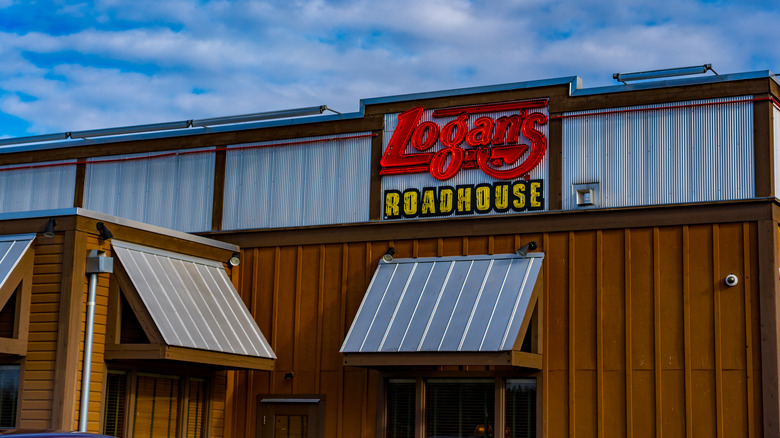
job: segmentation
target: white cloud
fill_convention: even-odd
[[[187,119],[325,104],[341,111],[356,111],[361,98],[575,75],[583,76],[586,87],[613,84],[610,73],[710,63],[722,73],[771,68],[780,60],[780,48],[773,44],[772,26],[780,16],[780,11],[736,4],[665,0],[615,3],[594,0],[526,1],[497,0],[299,1],[140,1],[100,0],[90,7],[74,3],[55,11],[58,16],[85,23],[81,29],[56,35],[33,29],[26,33],[0,31],[0,111],[31,121],[30,134]],[[11,7],[10,0],[0,0],[0,7]],[[64,52],[79,54],[71,57],[57,58]]]

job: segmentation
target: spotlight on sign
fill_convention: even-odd
[[[391,262],[395,253],[395,249],[392,247],[390,247],[383,256],[382,259],[386,262]]]

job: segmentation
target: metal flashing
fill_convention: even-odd
[[[112,223],[154,233],[168,236],[191,242],[205,245],[234,252],[239,251],[239,246],[233,244],[204,237],[179,231],[169,229],[132,220],[94,211],[81,208],[64,208],[60,209],[29,211],[5,213],[0,214],[0,221],[11,220],[55,217],[70,216],[75,215],[110,223]]]

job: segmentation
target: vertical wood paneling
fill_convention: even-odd
[[[381,255],[392,245],[398,258],[507,253],[534,239],[545,254],[543,269],[543,368],[540,377],[540,432],[546,437],[682,436],[754,436],[760,433],[761,402],[760,369],[760,351],[753,347],[760,328],[754,314],[758,314],[755,258],[757,233],[753,224],[731,224],[625,229],[527,235],[466,236],[252,249],[245,249],[245,263],[255,271],[242,273],[242,291],[261,295],[248,300],[261,328],[268,334],[279,357],[275,373],[251,372],[249,381],[236,380],[236,385],[248,384],[254,393],[245,399],[247,418],[257,409],[252,400],[259,394],[323,394],[325,402],[325,436],[372,436],[377,429],[381,375],[375,371],[342,366],[338,350],[350,326]],[[733,270],[740,278],[740,286],[726,289],[722,279]],[[285,371],[295,371],[293,384],[282,379]],[[485,367],[463,367],[469,371],[485,371]],[[249,436],[253,427],[242,426]],[[458,373],[458,366],[446,369]]]
[[[625,381],[626,395],[626,437],[634,437],[633,416],[633,360],[632,353],[633,349],[632,342],[632,326],[631,273],[632,260],[631,243],[631,231],[627,228],[624,233],[624,250],[625,254],[624,263],[624,268],[625,312],[625,363],[626,377]]]
[[[569,398],[568,402],[569,408],[569,436],[574,438],[576,430],[575,405],[576,397],[576,365],[575,332],[576,328],[575,323],[576,319],[575,306],[575,286],[574,282],[575,274],[575,266],[574,262],[575,254],[575,245],[574,232],[569,232],[568,237],[569,248],[568,255],[568,299],[569,303],[568,314],[569,318],[568,322],[569,334],[568,339],[569,343],[568,362],[569,386]]]
[[[693,402],[692,379],[691,348],[691,309],[690,276],[690,231],[688,226],[684,226],[682,230],[683,234],[683,250],[682,254],[683,258],[683,285],[684,315],[684,336],[685,390],[686,437],[689,438],[693,437]]]
[[[722,364],[721,335],[721,307],[719,275],[721,270],[719,261],[720,253],[720,243],[719,226],[715,223],[712,227],[712,233],[713,237],[712,244],[713,252],[712,250],[713,282],[714,286],[713,297],[713,308],[715,358],[715,384],[716,406],[715,417],[716,415],[716,432],[718,438],[723,437],[723,381],[722,377],[723,368]]]

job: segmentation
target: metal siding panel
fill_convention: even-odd
[[[518,298],[525,294],[530,297],[531,290],[526,287],[524,282],[529,267],[536,259],[514,260],[502,285],[496,303],[496,307],[495,311],[491,316],[488,326],[484,333],[484,337],[480,339],[479,348],[480,351],[494,351],[504,349],[502,343],[504,340],[504,336],[512,321],[512,315],[511,311],[518,303]],[[535,277],[533,277],[530,287],[532,288],[535,281]]]
[[[433,274],[436,263],[428,263],[421,263],[417,265],[414,275],[406,286],[392,317],[379,351],[388,352],[397,352],[401,346],[403,341],[424,291]]]
[[[461,347],[461,343],[466,331],[469,320],[485,281],[490,277],[493,260],[481,260],[473,262],[469,270],[467,278],[464,283],[463,288],[456,301],[453,310],[450,315],[446,330],[441,338],[438,349],[440,351],[458,351]]]
[[[376,316],[377,312],[388,286],[392,280],[393,276],[398,265],[394,264],[390,265],[380,262],[370,283],[344,342],[342,349],[346,349],[350,351],[360,351],[369,330]]]
[[[361,351],[377,351],[381,350],[382,344],[386,337],[387,332],[392,322],[392,316],[396,314],[397,309],[401,299],[409,284],[415,275],[416,265],[412,264],[399,264],[396,268],[392,279],[388,282],[374,317],[367,332],[363,343],[361,346]]]
[[[482,346],[482,342],[486,335],[489,324],[491,324],[497,316],[496,310],[499,302],[500,294],[503,290],[509,273],[515,263],[517,263],[515,259],[501,259],[493,261],[490,274],[486,279],[478,298],[473,306],[467,325],[458,348],[459,351],[480,351]]]
[[[184,232],[209,231],[211,226],[215,153],[202,150],[173,151],[186,153],[157,158],[155,153],[124,155],[111,158],[119,161],[100,163],[105,157],[91,159],[87,167],[85,187],[85,208]]]
[[[254,320],[240,299],[219,262],[169,252],[123,242],[113,241],[113,248],[115,253],[124,267],[161,334],[168,345],[245,355],[275,358],[273,351]]]
[[[727,103],[747,97],[737,97],[675,103],[675,105],[693,105],[682,108],[658,109],[668,105],[650,105],[570,113],[564,115],[595,114],[594,116],[563,118],[563,164],[562,193],[564,210],[577,209],[573,184],[600,182],[600,207],[607,208],[742,199],[754,197],[753,118],[753,105],[749,102]],[[651,109],[647,111],[620,112],[619,110]],[[724,104],[712,105],[699,105],[713,102]],[[605,111],[618,111],[607,114],[597,114]]]
[[[440,351],[441,341],[447,329],[454,308],[456,304],[457,298],[461,295],[467,279],[472,261],[456,261],[454,266],[446,282],[440,286],[433,311],[429,317],[428,323],[423,334],[421,341],[416,351]]]
[[[237,148],[257,146],[258,148],[228,150],[226,163],[225,200],[223,219],[223,229],[245,229],[319,225],[368,221],[369,205],[371,138],[366,133],[356,133],[362,137],[336,140],[344,135],[232,145]]]
[[[20,167],[17,165],[0,166],[0,213],[67,208],[73,207],[76,173],[75,159],[44,163],[34,163],[38,165],[55,165],[53,166],[24,169],[4,170]]]
[[[417,351],[434,310],[441,291],[441,285],[445,284],[454,268],[456,263],[451,261],[432,262],[433,266],[430,276],[420,293],[407,327],[404,333],[399,346],[398,351]]]

